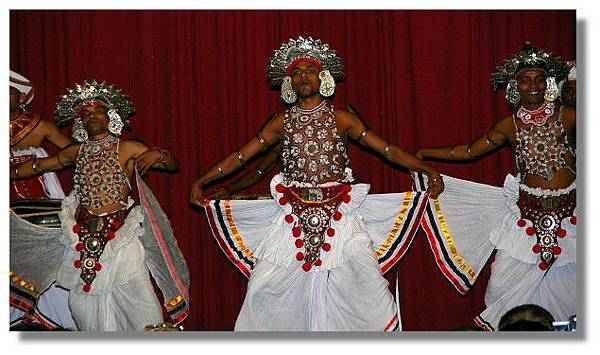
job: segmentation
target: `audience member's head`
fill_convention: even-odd
[[[498,330],[501,331],[552,331],[554,330],[553,326],[554,318],[547,310],[537,305],[529,304],[525,304],[516,307],[508,311],[500,320]]]

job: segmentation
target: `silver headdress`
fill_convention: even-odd
[[[345,69],[335,50],[330,49],[329,44],[322,43],[320,39],[314,40],[311,36],[306,39],[300,36],[298,39],[289,39],[288,43],[283,43],[280,48],[274,51],[273,55],[270,59],[266,72],[268,82],[274,88],[279,88],[288,74],[288,70],[293,63],[299,59],[308,59],[316,61],[322,66],[323,71],[328,71],[335,81],[342,81],[345,75]]]
[[[512,106],[516,108],[520,101],[520,95],[518,91],[516,78],[518,74],[522,69],[531,68],[536,68],[544,70],[547,74],[545,95],[544,99],[549,102],[555,101],[560,96],[560,91],[557,83],[565,79],[569,71],[568,63],[559,57],[543,51],[532,46],[530,42],[526,42],[520,52],[512,55],[504,61],[502,66],[497,67],[497,71],[491,75],[491,83],[495,92],[500,87],[506,87],[505,96],[507,100]]]
[[[93,79],[87,80],[82,84],[76,84],[75,88],[71,89],[67,89],[66,93],[60,97],[55,114],[58,126],[64,126],[73,122],[76,118],[81,107],[95,104],[105,106],[108,110],[108,115],[110,119],[109,128],[113,134],[119,135],[124,124],[128,124],[127,117],[135,112],[134,106],[127,96],[120,89],[116,88],[112,85],[108,85],[104,82],[100,83]]]
[[[569,68],[565,60],[550,53],[545,52],[532,46],[530,42],[526,42],[520,52],[512,55],[504,61],[504,65],[496,67],[497,71],[491,75],[491,81],[494,91],[509,84],[510,80],[515,80],[519,71],[526,68],[539,68],[545,70],[549,76],[553,77],[558,81],[563,80],[569,72]]]

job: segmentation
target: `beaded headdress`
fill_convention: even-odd
[[[78,115],[81,108],[90,105],[96,105],[105,106],[109,111],[113,110],[127,123],[126,118],[135,112],[134,106],[127,96],[119,89],[112,85],[108,85],[104,82],[100,83],[93,79],[87,80],[82,84],[76,84],[74,88],[67,89],[66,93],[60,97],[55,114],[58,126],[64,126],[72,123]]]
[[[277,88],[281,86],[285,77],[289,75],[289,71],[295,63],[301,60],[306,60],[314,62],[321,67],[320,70],[328,70],[333,78],[337,81],[343,80],[345,73],[345,69],[341,61],[336,52],[330,48],[329,44],[322,43],[320,39],[314,40],[311,36],[306,39],[300,36],[298,39],[289,39],[288,43],[283,43],[279,49],[275,50],[267,66],[266,74],[268,82],[273,88]]]
[[[569,68],[565,60],[562,60],[559,56],[555,56],[540,49],[533,47],[530,42],[526,42],[520,52],[512,55],[504,61],[504,65],[496,67],[497,71],[491,75],[491,83],[495,92],[498,88],[507,86],[510,81],[515,80],[519,71],[526,68],[539,68],[545,70],[549,76],[554,77],[557,82],[564,80],[569,72]]]

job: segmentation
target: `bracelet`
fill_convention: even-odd
[[[159,159],[156,161],[159,163],[163,163],[167,162],[167,160],[166,156],[170,155],[171,154],[170,152],[159,147],[154,147],[149,150],[154,151],[158,151],[160,154]]]
[[[35,174],[39,175],[41,173],[38,169],[38,167],[39,157],[38,159],[37,157],[33,159],[32,168],[32,169],[35,173]]]
[[[265,145],[267,144],[267,142],[260,134],[260,133],[256,135],[256,137],[260,144]]]
[[[368,128],[366,126],[365,128],[360,134],[358,137],[358,142],[362,144],[362,139],[366,136],[368,132]]]
[[[240,151],[238,150],[235,152],[237,153],[237,157],[240,162],[240,166],[243,167],[245,164],[246,163],[245,160],[242,155]]]
[[[382,153],[387,160],[391,159],[390,158],[389,156],[390,154],[390,150],[389,152],[390,147],[390,143],[386,143],[386,144],[383,150],[383,153]]]
[[[471,145],[469,145],[467,149],[467,153],[470,158],[473,159],[474,159],[474,155],[473,157],[471,150]]]
[[[485,139],[487,144],[496,146],[498,145],[497,143],[493,141],[489,134],[490,133],[486,133],[486,135]]]
[[[449,151],[448,156],[449,154],[449,158],[454,158],[455,156],[455,149],[456,147],[455,146]]]
[[[218,172],[219,170],[219,173],[221,176],[224,175],[224,171],[223,170],[218,163],[217,166],[216,165]]]

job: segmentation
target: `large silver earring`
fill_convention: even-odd
[[[120,136],[122,129],[124,125],[121,118],[117,112],[113,109],[108,110],[108,115],[110,119],[108,126],[108,130],[114,135],[116,136]]]
[[[505,97],[511,106],[516,107],[521,99],[520,95],[517,88],[518,85],[516,79],[515,81],[514,79],[509,81],[507,87],[505,91]]]
[[[81,120],[78,116],[74,121],[73,130],[72,134],[73,138],[79,142],[83,142],[87,141],[89,137],[87,132],[84,128]]]
[[[321,81],[321,83],[319,89],[320,94],[325,97],[329,97],[333,95],[335,91],[336,84],[334,79],[329,71],[330,70],[324,70],[319,73],[319,77]]]
[[[291,82],[291,76],[288,76],[284,77],[283,82],[281,88],[281,97],[286,103],[291,104],[295,102],[297,98],[297,94],[294,91]]]
[[[546,87],[545,91],[544,98],[547,102],[553,102],[559,97],[560,93],[555,77],[547,77],[546,80]]]

